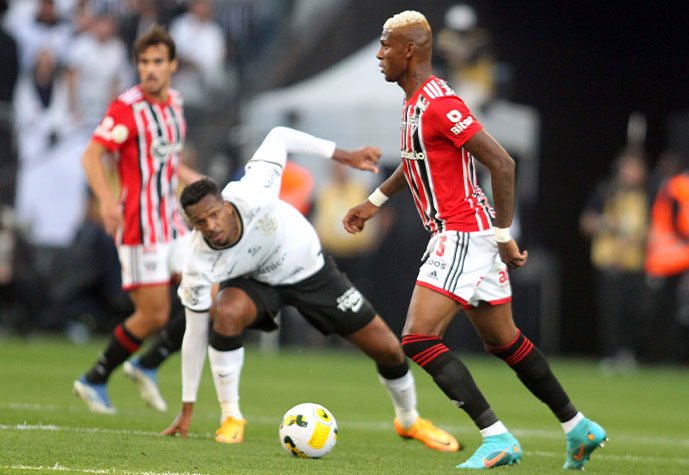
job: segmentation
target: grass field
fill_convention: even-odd
[[[116,416],[90,414],[83,403],[71,394],[71,383],[94,360],[104,341],[78,347],[58,339],[39,338],[26,341],[11,339],[0,341],[0,473],[228,474],[424,474],[456,472],[454,466],[469,457],[481,439],[467,415],[450,404],[427,375],[414,366],[421,414],[453,433],[465,448],[459,453],[436,453],[417,442],[400,439],[392,429],[393,410],[385,390],[378,382],[372,362],[355,352],[343,350],[288,350],[276,355],[263,355],[254,347],[248,346],[241,387],[242,409],[248,421],[244,443],[233,446],[216,443],[212,437],[219,424],[218,407],[209,371],[204,376],[189,439],[157,436],[158,432],[168,426],[179,409],[180,385],[179,356],[175,356],[160,370],[161,389],[170,406],[168,413],[158,413],[145,406],[133,384],[118,370],[110,381],[110,397],[120,413]],[[577,406],[607,429],[610,439],[605,448],[597,450],[586,467],[587,473],[622,474],[689,474],[689,368],[644,368],[634,373],[603,377],[592,362],[553,359],[550,363]],[[499,416],[520,440],[525,455],[520,466],[497,468],[498,473],[561,474],[565,442],[560,426],[544,405],[530,395],[506,366],[494,358],[473,356],[464,359]],[[296,459],[287,454],[278,443],[277,431],[282,413],[295,404],[308,401],[322,403],[334,413],[339,427],[339,440],[331,454],[320,460]]]

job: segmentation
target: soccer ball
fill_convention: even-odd
[[[331,412],[321,405],[313,403],[302,403],[293,407],[286,412],[279,427],[279,436],[282,446],[295,457],[310,458],[319,458],[328,454],[334,446],[337,440],[337,423]]]

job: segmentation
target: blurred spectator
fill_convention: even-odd
[[[161,2],[154,0],[130,0],[131,11],[120,20],[120,33],[122,38],[126,45],[127,51],[131,52],[135,39],[156,24],[163,23],[161,19],[162,16],[161,11],[162,7]]]
[[[659,157],[655,166],[651,172],[649,180],[649,196],[651,201],[655,200],[657,193],[661,186],[667,179],[680,173],[684,169],[686,165],[681,153],[673,150],[666,150]]]
[[[645,267],[652,291],[653,313],[653,331],[649,335],[649,351],[654,360],[676,361],[689,362],[689,346],[687,342],[689,338],[689,171],[685,170],[663,181],[655,198],[651,212],[651,223],[648,238]]]
[[[312,204],[312,195],[314,188],[314,180],[312,174],[308,169],[297,164],[290,160],[287,160],[282,176],[282,181],[279,196],[281,200],[285,201],[293,206],[305,216],[309,215]]]
[[[188,105],[200,105],[209,104],[209,92],[218,91],[222,88],[228,86],[224,82],[225,38],[223,31],[212,19],[213,7],[209,0],[192,0],[189,5],[188,12],[173,20],[170,26],[170,33],[177,44],[179,68],[174,80],[174,86],[179,89]]]
[[[81,143],[73,138],[74,122],[69,112],[67,88],[63,73],[58,68],[54,57],[49,51],[40,51],[32,74],[23,76],[18,84],[14,104],[19,157],[16,204],[18,219],[29,226],[29,243],[40,246],[65,247],[71,243],[83,216],[86,194],[86,184],[83,171],[79,165]]]
[[[597,293],[598,320],[599,324],[598,332],[603,355],[602,370],[628,369],[636,365],[634,351],[639,345],[639,331],[644,315],[645,288],[644,263],[644,248],[648,226],[647,167],[643,153],[639,150],[627,149],[622,152],[614,162],[612,175],[609,180],[597,186],[590,197],[580,218],[580,228],[583,235],[591,239],[591,258],[596,274],[595,282]]]
[[[19,46],[20,60],[20,70],[24,72],[31,70],[36,63],[38,54],[42,51],[49,51],[58,61],[62,60],[61,55],[66,49],[71,37],[71,26],[66,22],[62,21],[59,17],[54,0],[41,0],[37,2],[26,2],[36,7],[31,16],[27,20],[21,15],[16,15],[13,21],[8,25]],[[14,6],[25,2],[13,2],[10,8],[22,8]]]
[[[14,140],[12,134],[12,101],[18,74],[18,56],[17,45],[14,39],[7,33],[1,24],[8,6],[6,0],[0,0],[0,62],[1,66],[0,71],[0,191],[0,205],[13,203],[14,179],[16,175],[16,160],[13,146]]]
[[[118,94],[120,90],[129,87],[131,74],[127,53],[123,42],[116,34],[117,23],[113,17],[106,15],[96,15],[91,21],[87,31],[76,37],[72,43],[67,54],[68,80],[70,107],[85,133],[83,144],[84,148],[92,133],[101,121],[103,113],[109,104]]]
[[[436,45],[439,61],[443,63],[444,75],[454,90],[473,111],[483,107],[492,100],[496,93],[496,79],[497,66],[492,35],[489,31],[479,26],[476,12],[471,6],[464,4],[458,4],[449,8],[445,13],[444,24],[436,36]]]
[[[339,259],[355,258],[371,251],[374,246],[377,235],[377,221],[368,222],[365,231],[355,235],[346,232],[342,224],[342,219],[353,204],[360,203],[368,197],[369,184],[354,179],[345,167],[333,162],[330,167],[331,173],[330,180],[322,185],[315,201],[315,210],[312,222],[321,240],[324,250]],[[350,269],[343,268],[344,272],[349,273]]]

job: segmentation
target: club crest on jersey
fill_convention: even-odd
[[[266,216],[261,219],[258,222],[257,228],[261,230],[265,234],[269,234],[275,232],[277,225],[277,221],[270,216]]]

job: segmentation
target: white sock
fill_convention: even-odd
[[[379,374],[379,379],[388,391],[392,400],[394,407],[396,416],[404,428],[409,427],[414,424],[419,415],[416,409],[417,401],[414,378],[410,370],[405,375],[399,378],[391,380],[385,378]]]
[[[498,421],[493,424],[485,428],[480,430],[480,432],[483,438],[497,435],[502,434],[507,432],[507,429],[501,421]]]
[[[580,421],[584,419],[584,417],[582,413],[581,412],[577,412],[577,413],[574,417],[569,420],[562,423],[561,423],[563,430],[566,434],[568,433],[576,427]]]
[[[216,391],[221,408],[221,423],[229,416],[239,419],[243,419],[239,406],[239,386],[240,376],[244,358],[244,348],[241,347],[235,350],[227,351],[220,351],[209,346],[208,351],[209,359],[215,385]]]

